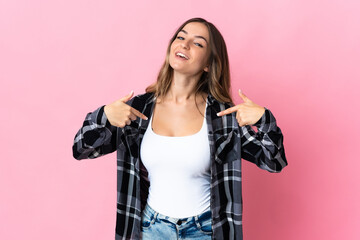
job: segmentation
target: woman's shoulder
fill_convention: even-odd
[[[144,107],[147,104],[154,100],[154,93],[150,93],[144,92],[146,93],[143,93],[136,95],[126,103],[129,105],[137,109]]]
[[[208,95],[208,99],[209,103],[221,111],[222,108],[223,110],[234,106],[234,104],[220,101],[215,98],[210,92]]]
[[[138,98],[139,100],[146,101],[153,98],[154,97],[154,93],[152,92],[144,92],[146,93],[142,93],[135,96],[134,98]]]

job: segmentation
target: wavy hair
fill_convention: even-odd
[[[211,52],[209,58],[209,72],[204,71],[200,77],[194,90],[195,94],[203,92],[205,93],[209,93],[217,100],[223,103],[229,103],[234,104],[230,93],[231,84],[230,83],[230,75],[228,55],[225,42],[219,30],[211,23],[202,18],[191,18],[183,23],[176,31],[170,40],[167,49],[165,60],[158,74],[157,81],[147,87],[145,91],[148,92],[154,93],[156,97],[162,98],[169,90],[171,85],[173,74],[173,69],[170,65],[169,60],[171,45],[176,38],[178,33],[183,29],[186,24],[193,22],[198,22],[202,23],[207,27],[209,34],[209,44]]]

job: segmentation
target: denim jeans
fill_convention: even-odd
[[[146,240],[174,240],[178,239],[205,240],[211,240],[212,234],[212,223],[211,212],[210,207],[200,215],[193,216],[186,218],[174,218],[163,215],[157,212],[153,209],[147,204],[142,214],[141,227],[142,225],[141,234],[141,239]]]

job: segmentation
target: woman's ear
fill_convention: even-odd
[[[208,72],[209,70],[209,66],[206,66],[204,69],[205,72]]]

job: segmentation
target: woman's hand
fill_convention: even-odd
[[[240,126],[251,125],[255,123],[261,118],[265,111],[265,108],[252,102],[244,93],[243,94],[239,88],[239,94],[242,99],[243,99],[244,103],[242,103],[227,109],[216,114],[219,116],[222,116],[236,111],[236,118]]]
[[[128,95],[104,107],[104,111],[111,125],[118,127],[125,127],[125,125],[130,125],[132,120],[136,120],[137,116],[145,120],[148,120],[148,118],[137,110],[126,104],[126,102],[132,98],[134,92],[132,91]]]

